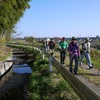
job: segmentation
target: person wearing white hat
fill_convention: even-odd
[[[90,59],[90,54],[89,53],[91,52],[91,48],[90,45],[91,45],[89,41],[89,40],[88,36],[85,41],[86,42],[82,44],[82,52],[81,57],[79,63],[80,67],[82,65],[82,61],[84,57],[85,57],[89,67],[89,69],[93,68],[93,66]]]

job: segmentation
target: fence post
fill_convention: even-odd
[[[50,70],[49,68],[50,72],[52,72],[52,60],[53,60],[51,56],[49,58],[49,66]]]
[[[43,49],[42,52],[42,56],[44,60],[45,55],[45,51]]]
[[[43,60],[45,56],[43,52]]]
[[[41,55],[41,49],[39,49],[40,53]]]
[[[5,62],[2,62],[4,66],[5,72],[6,70]]]
[[[41,50],[38,46],[38,50],[40,53],[41,55]]]

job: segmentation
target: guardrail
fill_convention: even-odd
[[[63,77],[69,84],[80,98],[82,99],[80,100],[100,100],[100,95],[97,94],[82,82],[76,77],[74,77],[76,76],[71,73],[64,67],[53,57],[46,52],[45,51],[46,56],[51,60],[49,60],[50,62],[50,67],[52,72],[52,63],[54,65],[59,72]],[[39,50],[40,52],[40,49],[36,49]]]

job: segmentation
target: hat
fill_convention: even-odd
[[[88,36],[86,39],[87,40],[89,40]]]
[[[65,37],[63,37],[62,40],[65,40]]]
[[[74,37],[72,37],[72,40],[78,40]]]
[[[52,39],[53,38],[49,39],[52,40]]]

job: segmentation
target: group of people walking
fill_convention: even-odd
[[[61,64],[65,64],[66,51],[68,51],[69,55],[69,70],[70,72],[75,74],[76,76],[78,71],[78,66],[81,66],[82,64],[83,58],[85,57],[89,67],[89,69],[93,68],[93,66],[90,59],[90,55],[91,49],[90,45],[89,38],[86,38],[85,42],[83,42],[81,48],[80,47],[78,43],[76,38],[74,37],[72,37],[72,39],[70,43],[67,42],[64,37],[62,38],[58,41],[58,45],[60,52],[60,62]],[[52,39],[51,39],[48,44],[50,50],[50,54],[53,55],[54,51],[55,44]],[[75,64],[74,69],[73,67],[73,60]],[[52,47],[51,45],[52,43]]]
[[[53,40],[51,39],[53,38],[49,39],[51,40],[47,39],[48,41],[44,41],[43,44],[45,52],[46,51],[50,51],[50,55],[53,55],[54,51],[55,44]]]

